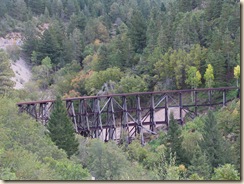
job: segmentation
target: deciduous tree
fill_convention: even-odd
[[[208,66],[204,75],[205,83],[206,87],[210,88],[213,87],[214,83],[214,73],[213,68],[211,64],[208,64]]]
[[[214,173],[211,179],[214,180],[241,180],[240,175],[236,169],[235,169],[233,165],[229,164],[226,164],[224,165],[214,169]]]
[[[199,85],[200,83],[201,85],[201,75],[199,71],[198,71],[196,67],[192,66],[187,70],[187,75],[186,84],[188,84],[192,87],[190,88],[196,89]]]
[[[240,67],[238,64],[234,69],[234,77],[236,78],[237,82],[237,88],[239,85],[240,71]]]

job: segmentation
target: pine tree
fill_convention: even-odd
[[[132,15],[131,20],[130,22],[128,35],[131,40],[133,46],[136,53],[142,53],[144,48],[146,47],[146,32],[147,28],[146,21],[143,17],[142,13],[141,12],[137,10],[137,11],[135,10]]]
[[[178,165],[184,163],[185,165],[186,161],[184,157],[184,151],[182,148],[182,143],[183,139],[181,135],[181,128],[179,124],[178,124],[174,118],[174,116],[172,112],[170,115],[169,128],[167,133],[166,142],[166,149],[167,147],[166,153],[166,157],[168,161],[170,157],[171,152],[173,154],[175,154],[176,158],[176,164]]]
[[[9,78],[14,77],[14,74],[10,67],[10,64],[9,59],[7,55],[4,51],[0,50],[0,96],[1,94],[5,95],[14,85],[14,82]]]
[[[221,133],[220,132],[217,126],[217,122],[212,111],[209,111],[207,116],[205,120],[204,119],[205,124],[203,134],[203,139],[200,143],[201,149],[205,151],[208,159],[213,169],[214,168],[215,168],[222,164],[225,164],[225,158],[227,154],[224,150],[224,144]]]
[[[75,137],[74,129],[73,125],[71,121],[67,115],[67,113],[66,109],[62,103],[61,97],[59,95],[54,103],[54,105],[53,110],[51,114],[49,122],[47,126],[48,130],[49,130],[49,134],[52,140],[58,147],[66,151],[69,159],[71,155],[72,155],[77,153],[79,144],[76,138]]]
[[[200,147],[197,147],[197,148],[194,153],[193,157],[191,161],[191,166],[189,166],[189,173],[192,174],[196,174],[200,177],[203,177],[205,179],[210,179],[210,175],[211,167],[207,159],[207,157],[205,153],[203,153]]]
[[[98,57],[99,60],[97,68],[100,70],[107,70],[105,69],[109,68],[108,54],[108,50],[107,46],[103,44],[103,46],[102,44],[98,51],[99,52]]]

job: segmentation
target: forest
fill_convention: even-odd
[[[170,115],[170,125],[167,132],[161,131],[143,146],[137,138],[129,144],[112,141],[105,143],[97,139],[85,138],[74,133],[72,122],[67,116],[61,98],[122,93],[204,88],[236,86],[240,88],[240,2],[236,0],[0,0],[0,179],[5,180],[89,180],[93,179],[100,180],[240,180],[241,163],[240,148],[240,99],[236,99],[228,103],[227,106],[206,112],[181,126]],[[18,114],[17,102],[57,99],[47,127],[42,125],[26,114]],[[13,67],[20,59],[24,61],[30,70],[31,76],[29,80],[17,79],[24,87],[17,89],[12,78],[24,71],[13,71]],[[5,45],[8,38],[13,44]],[[17,39],[12,35],[18,35]]]

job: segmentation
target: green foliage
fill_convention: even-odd
[[[93,72],[89,78],[85,81],[85,88],[89,93],[90,94],[94,94],[98,92],[102,87],[104,84],[109,82],[110,81],[118,82],[121,78],[123,73],[121,72],[119,68],[113,67],[115,68],[109,68],[106,70],[97,72]]]
[[[128,35],[131,40],[133,46],[136,53],[142,53],[144,48],[146,47],[146,29],[147,27],[146,22],[141,12],[137,10],[134,10],[130,21],[129,32],[128,30]]]
[[[137,92],[142,92],[147,91],[147,84],[144,79],[138,76],[124,76],[126,77],[122,77],[120,81],[117,85],[116,90],[117,91],[120,93],[124,93]]]
[[[129,144],[128,148],[127,149],[129,156],[129,157],[131,160],[135,160],[139,162],[143,162],[145,158],[146,160],[148,153],[148,151],[146,147],[142,147],[140,142],[136,141],[132,142],[134,143]]]
[[[197,72],[197,69],[202,67],[200,66],[203,65],[202,61],[205,57],[206,52],[204,48],[200,47],[200,45],[196,44],[191,47],[189,52],[187,52],[181,48],[177,50],[173,50],[171,47],[168,51],[168,52],[163,55],[154,65],[156,76],[155,76],[157,80],[163,80],[164,84],[165,83],[166,88],[171,88],[169,87],[173,85],[172,84],[178,88],[181,88],[185,86],[186,81],[191,85],[195,86],[199,85],[201,81],[200,80],[201,77],[200,72]],[[186,75],[188,72],[188,76]],[[171,81],[170,83],[168,82]]]
[[[197,68],[192,66],[193,67],[190,67],[187,71],[187,75],[186,84],[188,84],[193,88],[195,89],[196,88],[201,84],[201,75],[199,71],[198,72]]]
[[[136,180],[149,179],[147,175],[146,176],[146,171],[144,170],[135,163],[135,164],[129,162],[127,158],[125,153],[113,142],[109,142],[105,144],[98,140],[95,139],[90,141],[89,146],[86,150],[87,150],[88,155],[86,155],[86,158],[87,166],[92,175],[93,176],[94,176],[96,180]]]
[[[191,165],[189,167],[189,174],[193,175],[196,174],[197,174],[197,176],[206,180],[209,180],[210,178],[211,169],[212,169],[208,160],[208,158],[205,153],[203,149],[203,152],[200,147],[197,147],[194,152],[193,157],[191,159]]]
[[[175,158],[176,160],[175,161],[177,165],[187,162],[186,161],[184,157],[184,151],[182,148],[182,144],[183,138],[181,134],[182,134],[181,128],[180,126],[174,118],[174,116],[172,112],[170,115],[169,126],[166,139],[166,146],[167,150],[165,155],[167,160],[169,160],[171,154],[174,154],[176,158]]]
[[[14,84],[14,82],[9,78],[14,77],[14,74],[10,67],[10,61],[6,53],[2,50],[0,50],[0,95],[5,95],[13,88]]]
[[[49,133],[48,133],[50,136],[53,142],[60,148],[66,151],[68,157],[72,156],[73,154],[77,154],[78,148],[78,142],[75,137],[74,132],[74,128],[73,124],[67,114],[66,109],[62,103],[61,97],[59,96],[58,96],[54,104],[53,110],[51,114],[50,119],[47,126]]]
[[[165,168],[166,170],[164,175],[164,180],[185,180],[186,178],[186,172],[187,170],[183,164],[182,164],[178,166],[176,165],[176,161],[174,155],[173,157],[171,153],[169,159],[168,163],[165,164]]]
[[[214,173],[211,179],[214,180],[240,180],[240,178],[239,174],[235,169],[233,165],[229,164],[226,164],[222,166],[214,169]]]
[[[0,51],[0,93],[9,94],[21,97],[21,101],[25,99],[34,100],[58,94],[66,97],[86,95],[95,95],[141,91],[173,89],[184,89],[189,85],[196,89],[204,81],[207,87],[230,86],[239,85],[240,71],[236,66],[240,65],[240,5],[239,1],[208,0],[204,1],[198,0],[157,1],[141,0],[116,1],[108,0],[59,0],[55,1],[39,0],[19,0],[7,1],[0,1],[0,36],[6,38],[13,32],[19,32],[23,35],[21,48],[9,46],[6,49],[12,60],[16,60],[19,56],[32,62],[33,74],[32,81],[26,85],[25,89],[12,91],[13,84],[9,79],[14,75],[9,66],[9,59]],[[214,168],[220,169],[221,164],[233,164],[227,168],[229,174],[237,177],[233,169],[240,171],[240,102],[231,104],[214,114],[216,118],[204,116],[186,124],[181,130],[171,127],[167,135],[162,134],[144,147],[133,143],[127,147],[125,152],[114,144],[106,144],[91,142],[89,146],[83,142],[78,157],[71,157],[72,161],[67,158],[65,151],[58,149],[48,136],[46,128],[34,122],[25,115],[18,115],[14,113],[16,106],[13,100],[5,97],[0,99],[0,104],[8,104],[0,109],[0,143],[1,151],[0,178],[8,180],[29,179],[71,180],[90,179],[88,171],[82,168],[81,162],[96,178],[107,179],[162,179],[174,180],[194,179],[199,180],[211,178],[210,174]],[[196,77],[197,70],[199,74],[205,74],[202,79]],[[212,178],[221,178],[217,171]],[[48,29],[43,29],[43,24],[48,25]]]
[[[90,179],[89,173],[83,169],[79,162],[69,161],[65,152],[59,149],[55,145],[47,135],[47,129],[42,125],[31,119],[28,115],[15,113],[18,111],[15,103],[20,100],[9,99],[5,97],[0,99],[0,104],[5,104],[5,108],[0,108],[0,157],[1,162],[0,167],[0,178],[6,180],[62,180],[66,179],[70,180],[77,179]],[[56,163],[53,165],[50,163]]]
[[[41,65],[37,66],[35,66],[32,68],[33,74],[33,79],[38,85],[40,89],[47,89],[49,85],[50,86],[52,78],[51,71],[52,73],[52,65],[51,60],[48,56],[41,60]],[[32,53],[35,55],[35,52]]]
[[[203,178],[201,177],[199,177],[199,175],[195,173],[189,176],[189,180],[203,180]]]
[[[71,84],[72,80],[74,80],[74,77],[78,76],[78,73],[81,67],[80,66],[78,62],[74,61],[68,64],[53,75],[53,82],[52,89],[54,89],[55,93],[61,95],[66,94],[73,89],[73,86]]]
[[[240,67],[238,64],[234,69],[234,76],[237,80],[237,88],[239,86],[238,79],[239,81],[240,75]]]
[[[205,152],[212,167],[217,167],[221,164],[224,164],[226,161],[226,156],[228,156],[228,151],[230,150],[224,150],[224,141],[220,132],[217,126],[217,121],[212,111],[209,111],[206,118],[204,119],[205,127],[204,125],[203,139],[200,144],[201,147]]]
[[[38,49],[36,50],[38,54],[38,59],[39,61],[48,56],[51,60],[54,65],[57,65],[64,66],[65,62],[68,62],[63,60],[64,59],[63,54],[64,45],[62,41],[65,39],[65,36],[63,32],[62,31],[62,25],[59,23],[55,23],[46,30],[44,32],[38,45]]]
[[[240,101],[236,101],[238,102],[233,102],[227,105],[227,106],[216,113],[216,118],[218,121],[218,127],[220,131],[225,138],[227,145],[231,151],[231,163],[236,165],[235,166],[239,171],[240,167],[240,138],[241,134],[240,129],[241,122],[240,115]]]
[[[91,177],[87,169],[83,169],[79,162],[78,163],[71,161],[67,159],[57,160],[52,159],[54,158],[47,157],[45,159],[44,157],[44,162],[57,173],[59,177],[58,179],[61,180],[87,180],[91,178]]]

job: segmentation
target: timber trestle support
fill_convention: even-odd
[[[154,92],[144,92],[121,94],[114,94],[99,96],[87,96],[63,99],[64,102],[65,100],[67,112],[73,123],[75,132],[85,137],[100,138],[106,142],[110,140],[125,140],[129,142],[135,137],[139,136],[143,145],[145,141],[144,139],[145,133],[156,134],[157,127],[161,126],[168,127],[170,114],[171,112],[174,114],[174,118],[182,125],[184,124],[184,118],[193,118],[202,113],[204,113],[209,109],[217,107],[226,106],[227,102],[239,97],[240,93],[240,89],[236,87],[225,87],[223,88],[206,88],[187,90],[173,90]],[[44,101],[37,101],[17,103],[20,113],[26,112],[45,126],[48,122],[55,100],[46,100]]]

